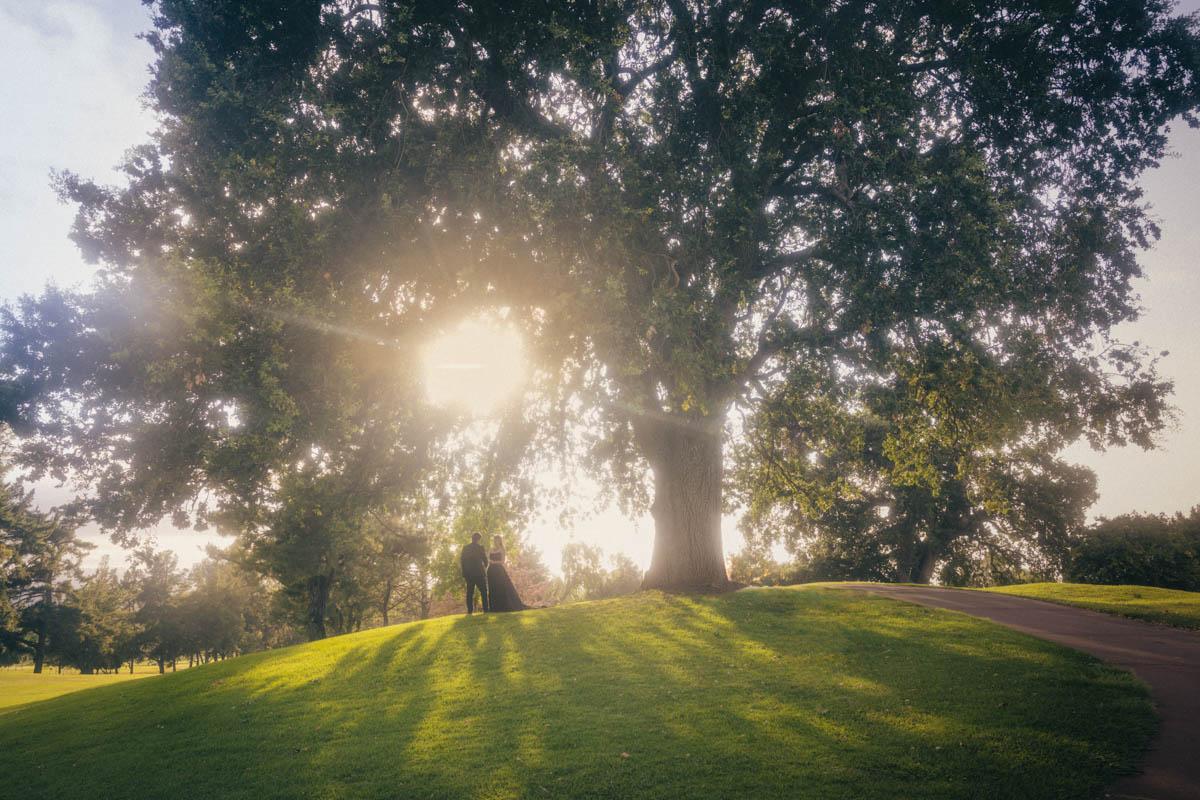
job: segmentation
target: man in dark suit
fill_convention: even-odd
[[[474,610],[474,597],[477,586],[481,597],[483,611],[488,612],[489,606],[486,573],[488,562],[487,554],[480,542],[482,536],[476,532],[472,537],[472,542],[463,546],[460,558],[461,571],[466,583],[466,594],[467,613],[472,614]]]

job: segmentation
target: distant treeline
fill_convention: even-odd
[[[80,562],[91,546],[78,538],[70,518],[34,509],[32,495],[0,483],[0,664],[29,661],[39,673],[45,666],[74,668],[86,674],[132,668],[138,661],[153,660],[163,672],[185,660],[191,665],[306,640],[312,627],[306,584],[284,584],[244,551],[210,549],[209,557],[188,570],[181,569],[174,553],[144,545],[132,550],[122,571],[104,559],[94,571],[84,571]],[[389,526],[377,525],[361,531],[353,555],[339,559],[329,589],[321,626],[334,634],[460,611],[462,583],[458,573],[459,526],[447,525],[421,537],[401,537]],[[600,548],[571,542],[563,550],[562,578],[552,577],[537,551],[513,536],[509,548],[509,571],[527,602],[545,606],[566,600],[599,598],[638,590],[642,571],[623,554],[606,560]]]
[[[94,571],[85,572],[79,562],[90,546],[78,538],[69,520],[33,509],[31,496],[8,486],[0,489],[0,663],[31,661],[37,673],[47,666],[74,668],[85,674],[128,668],[131,673],[137,661],[155,661],[161,673],[185,658],[189,665],[299,641],[297,629],[277,601],[277,587],[227,560],[211,556],[187,571],[180,569],[174,553],[143,546],[132,552],[123,571],[113,568],[106,557]]]
[[[1074,582],[1105,584],[1133,584],[1200,592],[1200,506],[1196,506],[1187,515],[1129,514],[1099,521],[1072,547],[1066,578]]]
[[[1071,537],[1061,558],[1062,568],[1053,572],[1005,567],[989,569],[989,554],[985,552],[981,560],[983,567],[968,571],[948,569],[939,572],[940,582],[946,585],[981,586],[1052,580],[1108,585],[1129,584],[1200,592],[1200,505],[1185,514],[1127,514],[1100,520]],[[764,557],[760,551],[747,550],[733,558],[730,574],[739,582],[767,585],[832,580],[879,579],[879,564],[887,561],[885,552],[864,549],[861,560],[848,557],[845,550],[833,554],[820,546],[788,563],[778,563]]]

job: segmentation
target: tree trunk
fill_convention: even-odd
[[[721,535],[722,447],[720,422],[680,421],[654,422],[648,441],[643,438],[643,446],[654,473],[655,496],[651,510],[655,521],[655,543],[650,567],[644,578],[643,587],[676,591],[722,591],[730,587],[725,566]]]
[[[43,593],[42,603],[38,613],[37,637],[34,655],[34,674],[40,674],[43,669],[48,636],[48,616],[53,601],[52,590],[48,584]]]
[[[131,658],[129,661],[129,674],[133,675],[134,671],[135,665],[134,659]]]
[[[163,657],[159,656],[156,660],[157,660],[158,670],[159,668],[159,674],[165,674],[165,661]]]
[[[380,606],[383,626],[388,626],[390,623],[389,615],[394,582],[393,577],[389,576],[385,581],[383,594]]]
[[[46,642],[46,622],[43,620],[39,622],[37,639],[34,652],[34,674],[38,674],[42,673],[45,656]]]
[[[931,580],[937,561],[937,554],[936,549],[932,542],[927,539],[919,545],[919,554],[910,572],[909,581],[913,583],[924,584],[929,584]]]
[[[317,575],[309,578],[307,584],[308,604],[306,626],[306,635],[310,641],[326,638],[326,615],[332,579],[326,575]]]
[[[420,583],[420,587],[418,603],[419,607],[419,618],[422,620],[428,619],[432,601],[428,571],[424,566],[420,566],[418,574]]]

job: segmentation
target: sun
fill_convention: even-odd
[[[486,416],[493,413],[514,396],[526,381],[527,363],[521,336],[509,326],[491,321],[468,320],[428,344],[423,353],[423,376],[428,398],[436,405],[462,408],[474,416]]]

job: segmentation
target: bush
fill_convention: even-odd
[[[1188,516],[1145,515],[1131,514],[1102,520],[1091,528],[1073,547],[1066,576],[1069,581],[1098,584],[1131,584],[1194,591],[1200,591],[1200,507],[1195,507]]]

